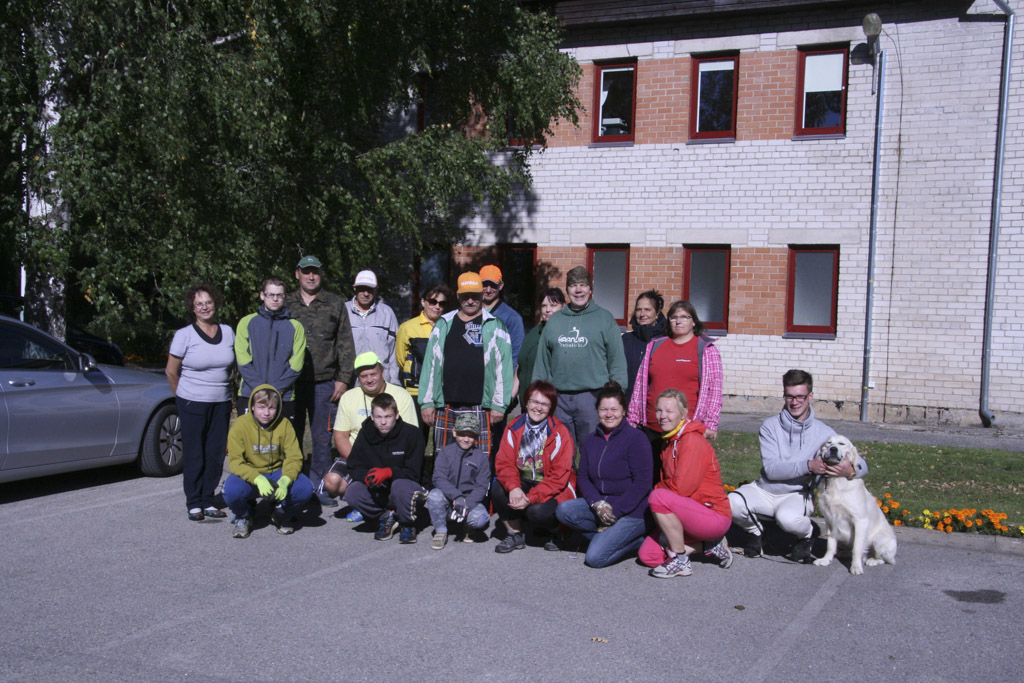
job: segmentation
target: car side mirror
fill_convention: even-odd
[[[78,363],[79,371],[85,374],[98,369],[97,363],[93,357],[87,353],[83,353],[78,356]]]

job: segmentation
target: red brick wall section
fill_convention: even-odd
[[[548,139],[547,146],[552,147],[585,146],[591,142],[591,130],[592,120],[590,112],[593,103],[594,71],[594,64],[581,64],[582,74],[577,86],[576,95],[582,106],[578,113],[579,121],[579,126],[575,127],[563,119],[558,120],[552,127],[554,135]]]
[[[790,139],[794,133],[797,61],[798,53],[794,50],[769,52],[740,53],[739,84],[737,110],[737,140]]]
[[[691,62],[690,58],[672,59],[640,60],[637,72],[636,144],[668,143],[686,140],[688,135],[689,107],[689,91]]]
[[[630,315],[637,296],[650,289],[657,289],[664,297],[666,309],[674,302],[682,298],[683,284],[684,249],[680,247],[631,247],[630,252],[629,302]]]
[[[563,247],[548,247],[538,246],[536,257],[536,267],[538,291],[550,287],[558,287],[565,290],[565,281],[566,273],[574,267],[587,265],[587,251],[585,246]]]
[[[786,248],[745,247],[732,249],[730,280],[729,333],[760,335],[780,335],[784,332],[785,316],[788,252]]]

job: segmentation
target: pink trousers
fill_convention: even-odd
[[[726,534],[731,524],[731,517],[719,514],[690,498],[681,496],[666,489],[655,489],[649,496],[649,505],[652,513],[673,514],[681,521],[687,545],[699,541],[716,541]],[[659,538],[662,536],[660,530],[644,540],[638,552],[640,561],[650,567],[655,567],[663,563],[666,557]]]

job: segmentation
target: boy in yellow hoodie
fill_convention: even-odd
[[[228,433],[228,459],[230,474],[223,487],[224,500],[235,516],[232,522],[232,537],[245,538],[249,536],[254,501],[259,497],[274,501],[276,508],[271,520],[281,535],[294,533],[295,515],[313,496],[312,482],[301,472],[303,457],[291,421],[280,419],[281,393],[270,384],[262,384],[251,393],[248,413],[238,418]]]

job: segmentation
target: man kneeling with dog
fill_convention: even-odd
[[[756,481],[742,486],[728,495],[734,523],[750,535],[741,548],[745,557],[756,557],[762,554],[760,516],[774,518],[780,529],[798,538],[790,556],[793,561],[808,562],[812,561],[813,527],[810,519],[814,506],[812,495],[814,486],[820,476],[845,477],[849,479],[864,477],[868,470],[866,463],[858,458],[856,468],[847,458],[835,465],[826,464],[818,453],[819,448],[835,431],[815,418],[813,408],[813,380],[811,374],[803,370],[791,369],[783,375],[784,407],[778,416],[765,420],[759,431],[760,450],[762,461],[761,477]]]

